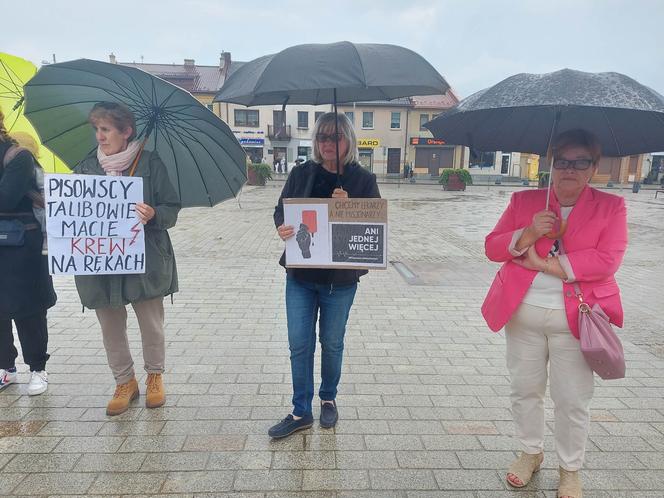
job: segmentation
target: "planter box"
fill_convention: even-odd
[[[445,191],[465,191],[466,187],[465,182],[460,179],[458,175],[450,175],[448,178],[448,182],[443,187]]]
[[[255,170],[251,168],[247,168],[247,183],[248,185],[257,186],[265,186],[266,183],[265,178],[261,177],[258,176]]]

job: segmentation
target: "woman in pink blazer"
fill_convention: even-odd
[[[589,406],[593,392],[593,373],[581,353],[578,338],[578,298],[575,291],[575,283],[579,287],[585,301],[591,305],[599,303],[614,325],[622,327],[623,314],[618,286],[614,276],[620,265],[627,245],[626,211],[623,198],[591,188],[588,183],[595,172],[600,158],[600,148],[596,137],[583,130],[572,130],[558,135],[553,142],[552,189],[549,210],[545,210],[547,190],[514,192],[509,205],[485,241],[486,254],[490,260],[503,263],[490,288],[482,307],[482,313],[492,331],[506,327],[507,367],[511,377],[511,401],[517,436],[523,451],[507,472],[507,482],[514,487],[524,487],[543,462],[544,418],[544,398],[549,367],[551,397],[554,403],[556,452],[558,457],[560,478],[558,497],[581,498],[582,492],[578,470],[582,467],[589,426]]]

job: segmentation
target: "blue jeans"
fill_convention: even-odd
[[[312,414],[312,403],[314,392],[314,355],[316,347],[316,322],[319,322],[319,338],[321,345],[321,381],[319,396],[322,400],[335,400],[337,393],[337,388],[340,378],[343,355],[345,330],[347,321],[357,288],[357,283],[341,286],[335,286],[303,282],[287,277],[286,290],[286,301],[288,332],[293,388],[293,415],[298,416]]]

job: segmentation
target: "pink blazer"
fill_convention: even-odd
[[[560,261],[568,276],[568,281],[563,282],[563,292],[568,323],[573,335],[578,339],[578,299],[574,291],[574,282],[578,283],[585,301],[592,305],[598,302],[614,324],[622,328],[623,314],[619,288],[614,277],[622,261],[628,240],[625,202],[622,197],[602,192],[586,185],[568,219],[567,229],[562,238],[564,254],[560,256]],[[546,189],[518,191],[513,194],[509,205],[490,234],[485,238],[485,251],[489,260],[504,263],[495,277],[482,306],[482,313],[490,329],[497,332],[508,322],[521,303],[537,273],[536,271],[526,269],[512,262],[516,255],[510,251],[510,246],[520,233],[519,230],[529,226],[535,213],[544,209],[546,201]],[[552,247],[553,241],[544,237],[536,241],[535,248],[540,256],[544,257]],[[560,205],[552,190],[550,209],[560,215]]]

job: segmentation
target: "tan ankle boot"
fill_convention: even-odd
[[[509,468],[506,478],[509,485],[516,488],[520,488],[526,486],[531,479],[533,474],[539,471],[544,458],[543,453],[535,454],[528,454],[522,451],[519,458],[513,462]],[[519,484],[510,479],[510,475],[511,475],[520,480],[522,484]]]
[[[113,397],[107,406],[106,414],[110,416],[118,415],[124,412],[128,409],[130,402],[139,397],[139,391],[138,384],[135,378],[126,383],[117,385]]]
[[[562,468],[559,468],[560,481],[557,496],[559,498],[563,497],[576,498],[582,498],[582,488],[579,471],[568,471]]]
[[[148,374],[146,382],[147,387],[146,398],[146,408],[156,408],[165,404],[165,393],[161,374]]]

